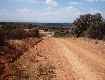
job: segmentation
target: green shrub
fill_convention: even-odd
[[[56,33],[55,31],[54,37],[63,37],[67,34],[66,33],[58,31]]]
[[[104,20],[101,15],[102,14],[98,13],[94,15],[91,14],[81,15],[80,18],[76,19],[73,23],[72,25],[71,32],[74,36],[78,37],[83,36],[91,38],[93,38],[97,39],[95,38],[99,39],[103,39],[105,36],[105,24]]]

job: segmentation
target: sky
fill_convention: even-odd
[[[72,22],[81,15],[89,13],[93,14],[97,13],[101,13],[104,18],[105,18],[105,0],[0,0],[0,21],[4,21],[8,22],[12,21],[17,22],[33,22],[50,23],[70,23]]]

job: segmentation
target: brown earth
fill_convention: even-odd
[[[97,41],[88,39],[81,38],[77,39],[69,38],[44,38],[44,40],[43,40],[36,45],[31,46],[25,53],[24,51],[24,55],[23,55],[13,63],[11,64],[12,66],[12,68],[11,68],[13,72],[12,73],[10,77],[9,75],[9,80],[105,80],[105,42],[101,41]]]
[[[65,54],[63,54],[66,58],[67,59],[68,59],[69,64],[73,67],[70,69],[74,72],[72,73],[76,80],[105,80],[105,43],[100,41],[98,44],[94,43],[94,41],[88,40],[88,43],[86,40],[80,39],[74,40],[76,39],[60,39],[56,40],[58,44],[58,40],[61,44],[58,45],[61,46],[66,46],[62,48],[63,51],[61,52]]]

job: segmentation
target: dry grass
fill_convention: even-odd
[[[0,80],[7,80],[7,78],[10,78],[11,74],[11,73],[13,70],[13,68],[11,68],[11,63],[13,63],[23,55],[27,50],[35,45],[42,40],[38,38],[26,38],[28,39],[16,40],[11,40],[7,41],[7,44],[1,48],[3,49],[1,50],[0,51]],[[21,73],[23,74],[24,76],[23,72],[24,74],[24,71],[20,69],[17,69],[16,74],[17,72],[16,76],[17,75]],[[13,78],[12,80],[14,80]],[[18,80],[20,80],[19,78]],[[23,80],[22,78],[21,80]]]

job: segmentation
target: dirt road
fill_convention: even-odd
[[[99,55],[100,53],[97,53],[100,51],[101,52],[102,49],[98,48],[100,49],[97,50],[93,48],[92,47],[92,43],[89,47],[89,44],[83,43],[82,44],[79,40],[63,39],[55,39],[56,43],[60,48],[62,45],[62,49],[59,50],[64,54],[61,55],[64,55],[72,67],[71,70],[74,72],[73,75],[74,76],[76,80],[105,80],[105,56],[102,55],[103,54],[105,54],[105,51],[100,55]],[[105,49],[105,47],[103,48]]]
[[[88,41],[78,39],[62,38],[47,38],[42,41],[37,45],[36,45],[27,52],[21,57],[19,61],[16,62],[21,63],[22,67],[25,67],[27,70],[29,74],[32,78],[28,79],[31,80],[35,80],[35,73],[34,73],[36,69],[35,70],[36,65],[38,66],[40,62],[41,65],[46,65],[47,67],[46,63],[53,64],[56,69],[55,71],[56,77],[54,80],[105,80],[105,45],[100,43],[96,44],[91,41],[87,42]],[[49,78],[43,79],[42,75],[40,73],[40,79],[37,78],[37,80],[49,80],[53,80],[51,77],[48,79]],[[46,76],[53,75],[51,72],[50,74],[46,75]],[[45,78],[45,73],[44,71],[44,76]],[[38,63],[36,63],[37,61]],[[22,65],[23,64],[25,65]]]

